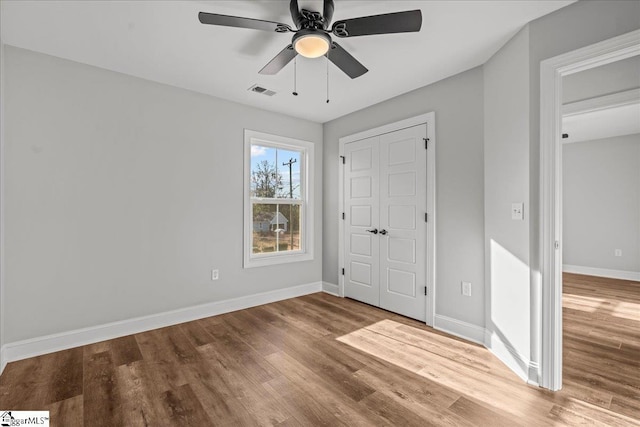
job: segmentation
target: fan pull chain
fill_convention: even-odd
[[[329,52],[331,48],[330,47],[328,52],[327,50],[326,59],[327,57],[326,64],[326,81],[327,85],[326,90],[326,97],[327,95],[326,103],[328,103],[330,102],[329,95]]]
[[[297,87],[297,58],[298,57],[294,58],[294,89],[292,93],[294,96],[298,96]]]

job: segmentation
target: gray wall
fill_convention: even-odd
[[[562,78],[563,99],[563,103],[569,103],[601,96],[637,88],[640,87],[640,56],[636,56],[569,75]]]
[[[541,298],[542,292],[540,275],[541,263],[540,252],[541,235],[539,210],[540,202],[540,62],[546,59],[584,47],[640,28],[640,2],[630,1],[604,0],[606,1],[580,1],[529,23],[529,55],[530,77],[528,86],[530,93],[530,113],[529,176],[530,200],[529,206],[530,250],[532,333],[531,340],[531,360],[535,363],[541,363]]]
[[[616,270],[640,272],[640,134],[623,136],[563,145],[563,264]],[[623,257],[614,257],[614,249],[621,249]]]
[[[322,251],[320,238],[316,239],[315,261],[246,270],[242,269],[243,203],[243,128],[247,128],[316,142],[316,237],[322,234],[322,126],[317,124],[41,54],[5,46],[6,94],[6,236],[5,343],[110,322],[321,280]],[[220,268],[220,281],[210,281],[210,269]]]
[[[540,61],[620,35],[640,28],[640,1],[580,1],[529,23],[528,46],[524,46],[522,32],[498,52],[486,66],[486,98],[487,132],[485,136],[487,155],[485,166],[487,182],[485,186],[487,222],[486,220],[488,246],[493,236],[500,236],[507,244],[503,256],[513,255],[513,264],[522,261],[530,270],[529,295],[529,316],[512,315],[505,318],[523,326],[528,320],[531,325],[529,336],[529,354],[526,354],[526,343],[518,338],[510,342],[514,332],[520,328],[515,328],[506,338],[506,344],[523,351],[523,357],[529,357],[533,367],[541,363],[541,329],[540,232],[539,213],[540,145],[539,141],[540,121]],[[529,199],[525,201],[525,215],[524,226],[530,228],[528,233],[520,230],[518,225],[502,217],[504,211],[493,203],[506,203],[506,197],[517,197],[527,194],[523,187],[528,187]],[[510,158],[520,151],[528,151],[528,164],[520,165],[525,170],[513,168],[509,165],[498,165],[496,150],[506,149]],[[521,120],[526,108],[521,102],[526,98],[522,91],[528,91],[528,126],[529,138],[517,131],[513,140],[509,140],[510,120]],[[492,316],[497,311],[508,312],[508,300],[495,301],[492,284],[488,288],[487,315]],[[511,75],[505,77],[504,88],[498,80],[502,72],[501,67],[522,73],[520,77]],[[505,182],[511,182],[517,190],[503,197],[493,195],[504,190]],[[527,280],[520,279],[517,296],[519,305],[527,297],[522,288]],[[521,67],[526,59],[514,47],[515,43],[528,54],[528,75]],[[500,105],[499,101],[515,103],[515,109],[508,111]],[[502,125],[508,132],[504,135],[496,135],[493,128]],[[529,380],[538,381],[538,373],[529,371]],[[491,264],[490,252],[488,252],[487,266]],[[504,114],[504,121],[500,123],[499,114]],[[527,264],[525,248],[529,246]],[[495,173],[489,167],[497,167]]]
[[[529,93],[528,89],[529,75],[529,30],[526,26],[484,65],[485,86],[484,175],[485,238],[486,320],[486,330],[513,350],[526,358],[530,358],[531,318],[530,284],[529,191]],[[511,205],[515,202],[524,202],[524,220],[511,220]]]
[[[483,241],[484,236],[483,169],[483,75],[481,66],[324,124],[324,205],[323,280],[333,284],[338,284],[339,261],[338,256],[338,138],[428,112],[435,111],[436,131],[436,221],[436,313],[484,327],[484,260]],[[473,286],[472,297],[461,296],[461,281],[471,281]]]
[[[640,1],[609,0],[593,1],[579,1],[530,23],[530,121],[530,192],[531,196],[530,209],[530,236],[537,236],[531,240],[531,261],[532,275],[535,297],[541,295],[539,287],[539,277],[536,272],[540,272],[540,220],[539,215],[540,201],[539,197],[540,161],[540,62],[546,59],[584,47],[636,30],[640,28]],[[539,299],[535,304],[540,307]]]

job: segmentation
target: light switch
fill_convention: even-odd
[[[520,202],[521,203],[512,203],[512,220],[523,220],[524,218],[524,204]]]

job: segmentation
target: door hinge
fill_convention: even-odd
[[[559,241],[555,241],[554,246],[554,247],[556,250],[559,249]]]
[[[342,212],[342,220],[345,220],[345,214],[346,213]]]
[[[425,218],[425,222],[428,222],[428,213],[425,213],[425,217],[423,218]]]
[[[429,138],[423,138],[423,139],[425,143],[425,149],[428,149]]]
[[[345,274],[345,270],[343,267],[341,272],[344,277]]]
[[[346,164],[346,160],[345,156],[338,156],[341,158],[342,164]]]
[[[425,285],[424,290],[424,294],[425,296],[428,295],[428,289]]]

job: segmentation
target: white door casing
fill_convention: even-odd
[[[345,144],[344,194],[345,198],[345,267],[344,292],[346,296],[419,320],[426,321],[426,250],[427,228],[425,222],[425,214],[427,210],[427,157],[425,144],[427,139],[427,125],[423,124]]]

